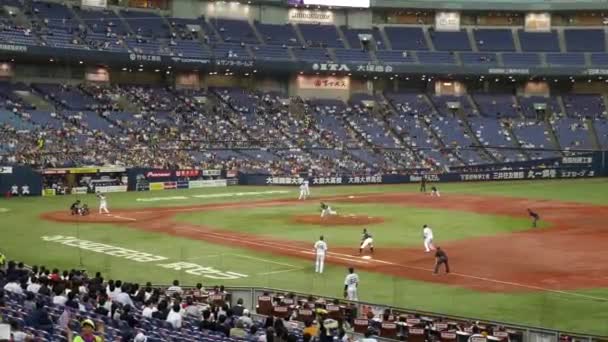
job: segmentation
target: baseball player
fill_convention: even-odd
[[[540,218],[539,214],[535,212],[530,209],[527,209],[528,213],[532,220],[532,225],[535,229],[537,226],[537,222],[538,222]]]
[[[438,274],[439,269],[442,264],[446,266],[445,267],[446,274],[450,273],[450,271],[447,254],[438,246],[436,250],[435,256],[436,260],[433,274],[435,275]]]
[[[369,246],[370,248],[372,255],[374,251],[373,240],[372,236],[364,227],[363,231],[361,243],[359,250],[360,255],[361,254],[365,248]]]
[[[432,196],[441,197],[440,193],[436,186],[432,186],[431,189],[431,193],[430,195]]]
[[[422,174],[420,185],[420,192],[422,192],[426,193],[426,185],[427,181],[425,176],[423,175]]]
[[[435,250],[435,248],[433,244],[433,234],[432,230],[429,226],[425,224],[423,227],[423,234],[424,242],[425,252],[430,252],[431,250]]]
[[[15,183],[11,188],[10,194],[13,196],[18,196],[19,194],[19,188]]]
[[[321,216],[322,218],[326,216],[327,215],[337,215],[337,212],[333,210],[332,210],[330,206],[323,202],[321,202]]]
[[[346,276],[344,284],[344,297],[348,300],[354,301],[358,301],[357,291],[359,280],[358,274],[354,273],[354,268],[350,267],[349,269],[349,274]]]
[[[306,191],[306,187],[304,183],[302,183],[299,188],[300,192],[298,200],[305,200],[307,198]]]
[[[99,214],[102,214],[102,212],[106,214],[108,214],[110,213],[107,207],[107,200],[106,196],[100,193],[97,193],[97,196],[100,202],[99,207]]]
[[[305,179],[303,183],[305,187],[305,191],[306,197],[310,197],[309,181]]]
[[[314,250],[316,254],[315,271],[317,273],[323,273],[325,256],[328,248],[326,243],[324,240],[324,236],[321,235],[319,239],[314,245]]]

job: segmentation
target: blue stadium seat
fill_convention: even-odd
[[[605,37],[604,30],[600,29],[564,29],[564,36],[566,43],[566,49],[570,52],[601,52],[605,51]]]
[[[479,51],[503,51],[507,52],[511,51],[515,51],[515,48],[512,31],[509,29],[481,29],[473,28],[473,34],[475,38],[475,42],[477,46]]]
[[[558,52],[560,51],[557,33],[555,30],[548,32],[527,32],[520,29],[518,32],[519,38],[521,45],[522,51],[537,52]]]
[[[467,33],[463,30],[459,31],[437,31],[429,29],[429,34],[434,45],[436,50],[443,51],[470,51],[471,47]]]

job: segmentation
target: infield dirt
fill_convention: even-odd
[[[608,287],[608,229],[604,226],[608,215],[608,206],[603,206],[543,200],[485,196],[456,195],[437,198],[419,194],[369,194],[354,197],[333,197],[332,202],[355,203],[386,203],[416,207],[471,212],[489,215],[502,215],[522,218],[527,216],[526,208],[533,208],[550,227],[444,243],[436,241],[447,253],[452,271],[451,275],[433,276],[431,272],[434,262],[433,253],[424,253],[422,243],[419,248],[384,248],[378,245],[372,259],[363,259],[358,254],[358,246],[346,247],[332,247],[327,256],[326,262],[382,273],[387,275],[463,287],[480,291],[501,292],[528,291],[559,291],[579,289]],[[62,222],[95,222],[125,225],[131,228],[189,238],[287,256],[313,260],[312,244],[293,241],[287,241],[238,232],[232,232],[212,227],[176,222],[173,217],[180,213],[231,209],[298,205],[305,202],[294,200],[268,200],[243,203],[230,203],[164,208],[151,208],[113,211],[110,216],[94,214],[83,217],[70,216],[68,212],[49,212],[42,215],[43,219]]]

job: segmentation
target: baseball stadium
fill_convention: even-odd
[[[589,0],[237,0],[0,0],[0,341],[151,341],[259,341],[562,342],[608,341],[608,30],[608,2]]]

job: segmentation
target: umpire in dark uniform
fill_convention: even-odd
[[[427,181],[425,175],[422,175],[420,183],[420,192],[425,192],[426,194],[426,185]]]
[[[442,264],[445,265],[446,274],[450,273],[450,270],[448,261],[448,257],[444,250],[443,251],[440,247],[436,247],[436,251],[435,255],[436,261],[434,270],[433,274],[438,274],[439,269]]]

